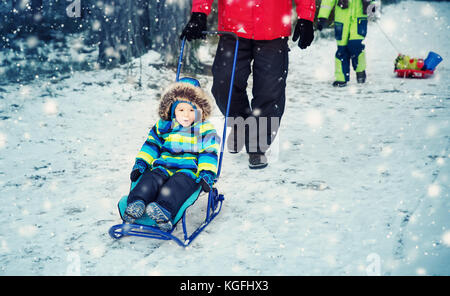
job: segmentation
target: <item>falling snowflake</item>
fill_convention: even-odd
[[[450,230],[445,232],[444,233],[442,236],[442,240],[444,244],[448,247],[450,247]]]
[[[436,197],[440,195],[440,186],[437,184],[431,184],[430,186],[429,184],[428,191],[428,196],[432,197]]]
[[[23,237],[30,237],[34,236],[37,232],[37,227],[33,225],[27,225],[20,227],[18,231],[18,234]]]
[[[99,258],[103,256],[104,255],[106,250],[104,246],[102,245],[98,245],[93,247],[89,250],[91,255],[95,258]]]
[[[382,146],[381,156],[383,157],[387,157],[392,154],[393,150],[390,146],[384,146],[383,148]]]
[[[26,97],[30,97],[32,93],[32,91],[31,87],[27,86],[21,86],[19,92],[21,96]]]
[[[34,48],[38,45],[39,41],[39,39],[35,36],[30,36],[26,39],[26,43],[29,48]]]
[[[51,210],[52,206],[51,202],[47,200],[47,202],[46,200],[43,204],[43,208],[48,211]]]
[[[291,16],[287,14],[287,15],[282,16],[282,23],[286,26],[290,25],[291,23]]]
[[[47,100],[44,104],[43,110],[44,108],[44,113],[48,115],[55,115],[58,111],[57,105],[56,101],[52,100]]]
[[[0,132],[0,149],[5,147],[6,145],[6,135]]]
[[[314,71],[314,76],[317,80],[322,81],[326,81],[329,77],[329,72],[326,66],[318,66]]]
[[[170,194],[170,189],[166,187],[165,187],[161,189],[160,194],[163,196],[169,196]]]
[[[431,5],[427,3],[426,6],[425,4],[421,10],[422,15],[427,16],[425,17],[430,17],[435,15],[436,13],[432,6]]]
[[[427,137],[432,137],[436,136],[436,135],[438,132],[438,127],[436,126],[437,125],[431,124],[426,128],[426,133]]]
[[[416,270],[416,274],[421,276],[426,275],[426,269],[422,268],[417,268]]]
[[[252,114],[257,117],[258,116],[262,115],[261,114],[261,109],[256,108],[252,110]]]
[[[321,127],[321,126],[323,122],[323,117],[320,111],[314,109],[307,112],[305,118],[305,122],[312,128],[316,128]]]
[[[391,19],[385,19],[381,24],[382,27],[385,32],[389,34],[389,33],[391,34],[396,30],[397,24],[395,20]]]

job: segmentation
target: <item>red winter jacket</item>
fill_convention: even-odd
[[[240,37],[258,40],[270,40],[282,37],[288,37],[291,33],[291,22],[292,0],[218,0],[218,31],[230,31],[235,33]],[[313,22],[316,8],[315,0],[295,0],[298,18],[302,18]],[[211,7],[214,0],[193,0],[192,12],[201,12],[208,15],[211,11]]]

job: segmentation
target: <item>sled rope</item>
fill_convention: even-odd
[[[398,49],[392,41],[381,27],[379,23],[377,22],[375,22],[377,25],[379,29],[391,45],[396,51],[398,53],[402,52],[398,50]]]

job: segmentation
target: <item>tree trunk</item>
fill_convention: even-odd
[[[106,0],[101,8],[101,14],[99,18],[101,21],[101,26],[99,38],[99,64],[103,67],[110,68],[128,62],[133,58],[138,57],[145,53],[150,49],[160,52],[166,65],[173,65],[177,58],[180,43],[178,37],[188,18],[190,7],[180,2],[175,2],[167,4],[165,0]]]
[[[134,57],[140,56],[148,50],[150,46],[150,41],[148,33],[149,23],[148,14],[146,13],[149,0],[136,0],[132,1],[126,0],[110,0],[104,2],[100,8],[102,13],[99,16],[101,26],[99,30],[99,56],[98,61],[101,66],[105,68],[111,68],[129,61]]]

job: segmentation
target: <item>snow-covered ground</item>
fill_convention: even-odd
[[[184,249],[173,243],[134,237],[113,240],[107,233],[110,226],[120,222],[116,204],[129,188],[129,173],[137,152],[157,118],[157,99],[161,89],[174,80],[174,72],[146,65],[159,61],[158,55],[152,52],[144,56],[143,88],[139,89],[125,76],[126,68],[105,71],[79,72],[57,83],[42,81],[27,85],[7,85],[0,90],[0,275],[367,275],[450,275],[450,201],[449,197],[450,129],[450,3],[404,2],[385,7],[379,23],[401,52],[416,57],[424,57],[431,49],[445,58],[433,77],[425,80],[398,79],[393,74],[393,62],[397,54],[381,32],[377,24],[371,23],[366,44],[368,63],[368,82],[364,85],[356,85],[354,74],[348,88],[332,89],[335,42],[318,36],[312,46],[302,52],[295,44],[291,44],[286,110],[277,141],[273,146],[269,168],[257,171],[249,170],[245,154],[225,154],[222,175],[217,186],[226,199],[221,213],[188,249]],[[203,219],[206,198],[201,198],[188,212],[189,230]],[[216,108],[213,121],[220,131],[223,120]],[[210,90],[211,77],[201,77],[201,82]]]

